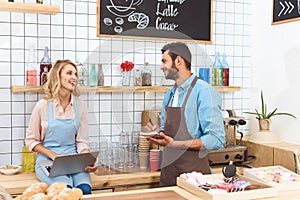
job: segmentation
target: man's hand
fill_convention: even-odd
[[[161,138],[157,139],[159,138],[151,137],[147,137],[147,140],[153,143],[157,144],[161,146],[167,146],[172,147],[172,146],[174,142],[173,138],[166,135],[162,132],[159,132],[159,136],[161,136]]]

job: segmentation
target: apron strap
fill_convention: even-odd
[[[187,93],[184,101],[182,105],[183,110],[185,107],[190,94],[198,79],[198,77],[195,77],[192,82],[190,87]]]

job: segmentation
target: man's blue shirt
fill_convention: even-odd
[[[192,138],[200,138],[203,144],[207,150],[218,149],[222,148],[224,144],[225,138],[225,134],[223,122],[223,118],[221,109],[222,101],[220,94],[213,87],[207,83],[199,79],[196,83],[187,101],[184,113],[185,120],[188,131]],[[172,106],[173,98],[177,85],[175,84],[172,89],[168,90],[165,95],[162,105],[161,120],[162,124],[160,128],[164,131],[164,124],[166,115],[165,108],[168,101],[170,97],[172,98],[168,106]],[[178,89],[179,94],[178,99],[178,103],[177,107],[181,107],[188,91],[195,76],[193,74],[189,79],[184,82]]]

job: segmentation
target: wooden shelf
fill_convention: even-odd
[[[9,12],[15,12],[28,13],[45,14],[54,15],[60,12],[60,7],[55,5],[36,4],[31,3],[27,3],[9,2],[0,2],[0,11]]]
[[[170,90],[171,86],[97,86],[93,87],[91,86],[80,86],[79,88],[81,92],[85,92],[106,93],[111,93],[132,92],[136,93],[141,92],[166,92],[169,88]],[[37,93],[35,92],[43,93],[44,91],[42,86],[12,86],[11,90],[12,90],[13,93],[23,93],[21,92],[30,93]],[[220,92],[233,92],[240,91],[240,87],[238,86],[215,86],[216,90]]]

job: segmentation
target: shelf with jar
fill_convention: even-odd
[[[165,92],[171,88],[173,86],[79,86],[80,91],[84,93],[85,92],[106,93],[113,93],[128,92],[132,92],[136,93],[141,92]],[[23,93],[21,92],[30,93],[35,93],[40,92],[38,93],[43,93],[44,91],[42,86],[12,86],[11,90],[12,90],[13,93]],[[214,86],[215,89],[220,92],[235,92],[240,91],[241,88],[238,86]]]
[[[26,13],[45,14],[54,15],[60,12],[60,7],[56,5],[52,5],[28,3],[12,2],[0,2],[0,11],[9,12],[17,12]]]

